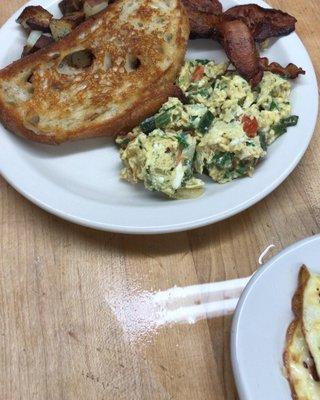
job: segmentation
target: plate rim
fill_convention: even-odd
[[[278,260],[286,256],[293,251],[310,243],[320,241],[320,234],[315,234],[315,235],[307,237],[288,246],[283,249],[269,260],[256,271],[251,278],[240,296],[232,321],[230,337],[230,347],[231,361],[233,374],[240,399],[243,400],[249,400],[250,398],[243,377],[242,378],[243,373],[239,366],[237,348],[237,341],[240,328],[240,322],[245,303],[255,284]]]
[[[309,145],[315,131],[319,105],[319,100],[317,95],[315,101],[314,115],[310,116],[313,123],[307,140],[299,150],[295,158],[288,167],[284,169],[280,175],[267,186],[245,201],[241,202],[231,209],[225,210],[217,214],[184,222],[157,226],[139,226],[116,224],[112,223],[95,221],[88,218],[84,218],[74,213],[69,213],[58,208],[42,200],[20,187],[15,182],[14,176],[10,176],[10,170],[6,169],[0,162],[0,173],[9,184],[18,192],[30,201],[42,209],[54,215],[73,223],[87,227],[109,232],[129,234],[164,234],[184,231],[206,226],[223,220],[231,217],[247,209],[267,196],[277,188],[291,173],[296,167],[305,153]],[[51,4],[55,4],[58,0],[31,0],[16,11],[3,25],[0,30],[0,36],[2,31],[16,16],[22,9],[31,4],[43,4],[47,3]],[[315,90],[318,90],[318,85],[314,67],[311,58],[307,49],[295,32],[291,34],[303,47],[308,61],[312,68],[307,72],[313,75],[309,79],[314,81],[316,85]],[[253,2],[266,7],[271,7],[262,0],[254,0]],[[2,125],[1,129],[7,130]]]

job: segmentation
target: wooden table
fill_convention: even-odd
[[[136,299],[148,301],[148,291],[248,276],[256,269],[258,256],[271,242],[277,246],[269,255],[298,240],[319,232],[320,216],[320,162],[320,138],[318,129],[307,152],[299,166],[281,186],[264,200],[247,211],[224,222],[190,232],[160,236],[130,236],[100,232],[80,227],[51,216],[26,200],[0,178],[0,263],[0,398],[4,400],[54,399],[121,400],[229,400],[237,398],[229,358],[230,317],[201,321],[193,325],[176,325],[145,333],[148,318]],[[271,0],[270,4],[290,12],[298,18],[298,32],[311,55],[319,77],[320,49],[320,0]],[[25,1],[21,0],[0,0],[0,25]],[[124,310],[131,310],[131,320],[125,317]]]

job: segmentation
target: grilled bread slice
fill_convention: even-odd
[[[56,43],[36,53],[14,63],[0,71],[0,120],[10,131],[34,141],[53,144],[76,139],[103,136],[110,136],[127,132],[148,116],[155,113],[167,98],[174,93],[175,88],[173,84],[184,60],[189,32],[188,16],[179,0],[118,0],[103,11],[82,24],[67,36]]]

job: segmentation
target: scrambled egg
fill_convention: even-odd
[[[160,191],[173,198],[181,198],[185,197],[185,192],[196,195],[200,195],[203,191],[203,182],[199,179],[193,178],[193,169],[192,165],[196,147],[196,138],[188,134],[181,132],[165,132],[160,129],[155,129],[148,135],[141,133],[129,143],[127,147],[121,151],[121,157],[126,167],[122,170],[121,177],[131,182],[143,181],[147,189],[154,191]]]
[[[156,115],[146,120],[126,136],[120,136],[115,140],[121,147],[120,154],[124,167],[121,173],[122,178],[131,182],[142,181],[147,189],[162,192],[172,198],[195,197],[203,193],[203,183],[196,174],[208,174],[215,182],[226,183],[236,178],[252,175],[256,164],[266,155],[267,147],[290,126],[296,125],[299,117],[291,116],[290,93],[292,88],[286,79],[266,71],[262,80],[256,89],[252,89],[249,83],[236,73],[227,71],[228,64],[217,64],[213,61],[204,60],[186,61],[176,82],[187,98],[187,104],[183,104],[178,98],[169,98]]]

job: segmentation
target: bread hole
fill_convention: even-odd
[[[140,67],[141,63],[141,62],[138,57],[132,54],[128,54],[126,57],[125,68],[127,72],[131,72],[136,70]]]
[[[31,84],[33,83],[34,76],[33,71],[28,78],[27,81],[27,82]]]
[[[93,52],[87,49],[83,49],[85,50],[80,50],[69,54],[63,59],[58,68],[59,72],[63,74],[67,74],[67,75],[76,73],[78,71],[89,68],[92,65],[95,58]]]
[[[105,70],[107,70],[111,68],[112,66],[112,58],[110,54],[108,53],[106,53],[105,56],[104,62],[104,66]]]
[[[40,119],[39,115],[30,115],[32,116],[27,116],[27,121],[30,125],[35,126],[39,125]]]
[[[27,72],[23,75],[22,80],[23,81],[27,83],[32,83],[33,81],[33,79],[34,71],[31,70]]]
[[[62,63],[64,62],[69,66],[73,68],[79,69],[86,68],[90,67],[92,65],[94,58],[94,56],[91,50],[81,50],[70,54],[63,59]]]
[[[34,91],[33,81],[34,79],[34,71],[30,70],[32,71],[29,71],[25,74],[24,75],[22,81],[25,82],[26,86],[25,87],[26,97],[27,95],[28,99],[32,97],[30,96],[33,95]]]

